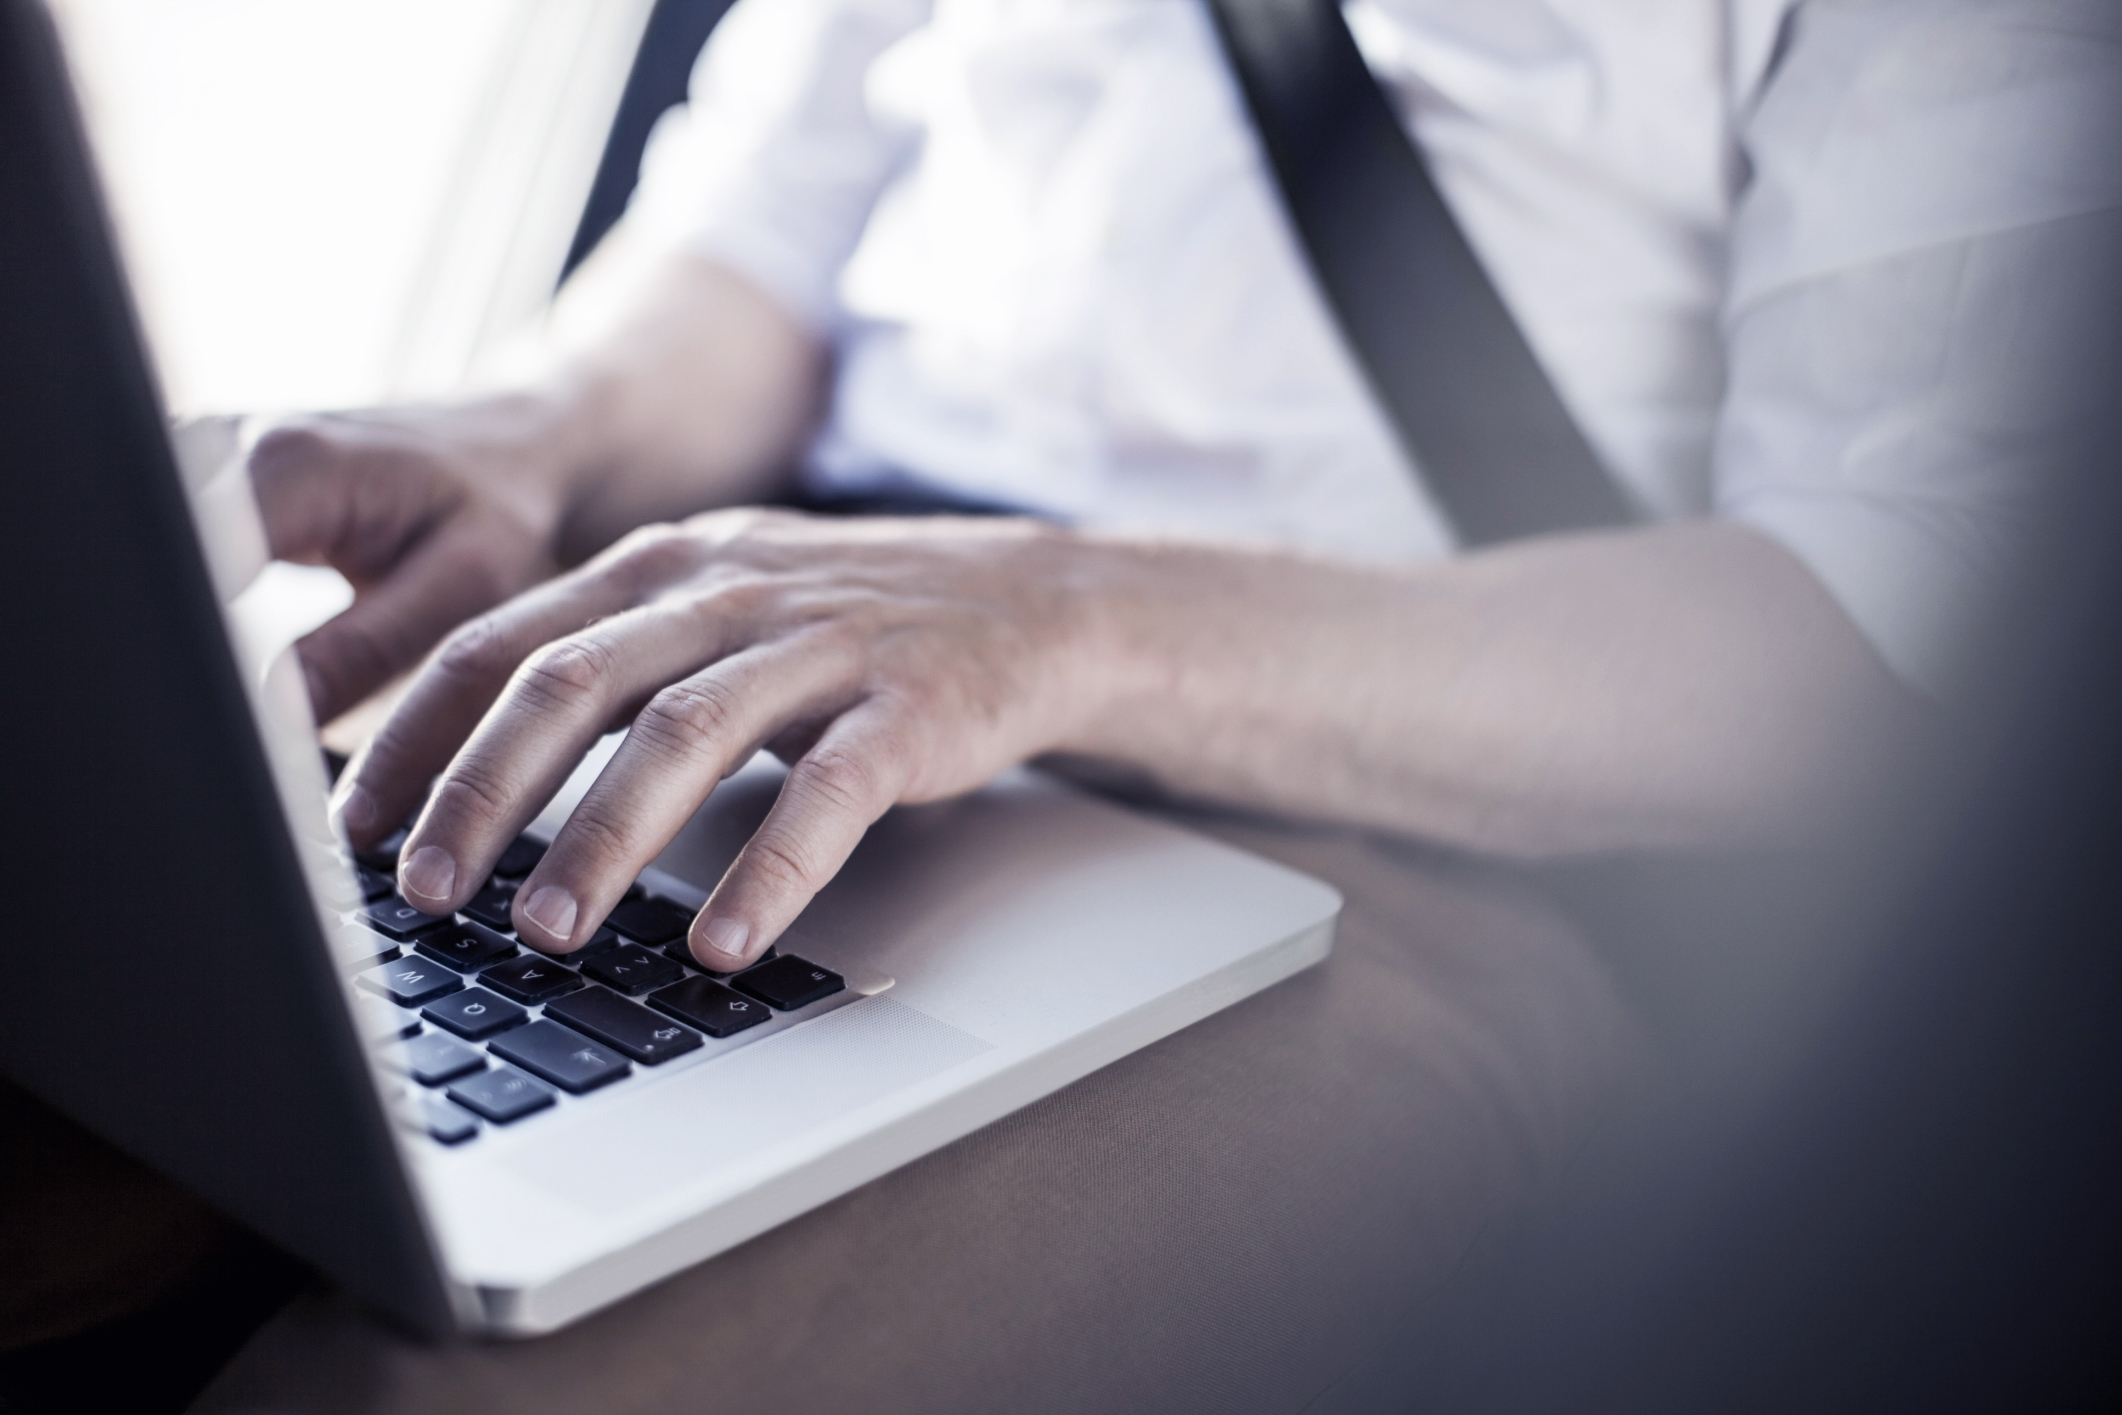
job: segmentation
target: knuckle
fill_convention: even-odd
[[[512,666],[510,646],[498,623],[489,615],[465,623],[444,639],[436,659],[437,667],[449,677],[470,681],[486,681],[505,676]]]
[[[505,818],[508,804],[505,782],[486,761],[476,756],[468,756],[453,766],[437,787],[430,811],[440,818],[482,826],[492,826]]]
[[[639,528],[629,533],[612,547],[610,567],[628,583],[635,586],[658,584],[690,569],[695,553],[691,537],[678,525],[660,524]]]
[[[792,784],[805,795],[816,799],[829,808],[847,812],[868,812],[881,794],[882,778],[878,765],[870,755],[821,746],[802,758],[791,771]]]
[[[697,597],[690,607],[692,614],[703,627],[719,623],[750,621],[773,607],[778,595],[778,587],[756,575],[739,570],[720,576],[710,589]]]
[[[613,546],[613,553],[622,558],[656,554],[664,548],[683,539],[684,535],[682,528],[674,523],[662,522],[636,527],[622,536]]]
[[[814,857],[781,831],[763,831],[755,836],[745,851],[746,864],[758,880],[777,892],[814,893],[824,882],[819,877],[822,872]]]
[[[788,526],[799,518],[797,514],[776,508],[762,507],[740,507],[727,512],[726,532],[731,541],[771,534]]]
[[[737,707],[726,689],[714,683],[687,683],[670,686],[654,694],[637,719],[636,726],[651,741],[683,757],[707,750],[729,738]]]
[[[551,706],[564,708],[598,700],[611,678],[613,666],[611,649],[594,635],[576,635],[546,645],[526,659],[518,677],[523,686]]]
[[[590,861],[592,865],[629,859],[634,842],[626,824],[627,813],[594,795],[581,802],[565,825],[566,846],[569,856]]]
[[[768,524],[787,514],[774,508],[754,506],[721,508],[696,515],[686,523],[689,528],[720,541],[729,539]]]

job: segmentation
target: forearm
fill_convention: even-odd
[[[1066,751],[1138,771],[1175,793],[1410,832],[1477,849],[1531,856],[1612,849],[1723,846],[1791,838],[1890,770],[1927,737],[1929,710],[1895,680],[1808,572],[1777,545],[1739,526],[1704,523],[1527,544],[1414,571],[1366,571],[1264,553],[1105,541],[1087,554],[1084,586],[1099,689]]]
[[[774,301],[740,276],[700,256],[637,253],[624,247],[623,230],[572,279],[555,309],[550,336],[508,396],[527,398],[561,496],[557,548],[563,561],[579,561],[635,526],[673,519],[712,507],[773,500],[783,492],[798,451],[814,423],[825,389],[827,357],[817,340]]]
[[[792,763],[775,803],[692,925],[693,953],[719,972],[742,966],[781,934],[887,808],[971,791],[1011,763],[1062,752],[1142,771],[1175,792],[1425,835],[1471,848],[1520,854],[1787,841],[1922,734],[1924,716],[1804,569],[1773,544],[1741,528],[1700,525],[1548,541],[1417,571],[1362,570],[1273,552],[1099,537],[1009,518],[832,519],[752,510],[716,513],[631,536],[583,567],[497,609],[447,642],[341,782],[338,811],[359,847],[426,802],[405,849],[399,888],[429,913],[458,909],[603,729],[628,714],[632,728],[516,896],[518,935],[544,949],[577,948],[726,775],[764,742]]]

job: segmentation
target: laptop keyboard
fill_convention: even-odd
[[[693,910],[635,887],[588,944],[562,959],[524,948],[509,929],[515,886],[538,862],[545,847],[525,837],[505,851],[489,884],[455,916],[426,915],[396,896],[392,881],[401,833],[360,854],[357,875],[367,902],[334,943],[342,963],[355,968],[360,1026],[388,1069],[405,1079],[396,1109],[401,1121],[446,1145],[465,1144],[489,1127],[511,1125],[571,1098],[599,1093],[647,1070],[845,992],[845,979],[831,970],[775,949],[733,976],[710,973],[693,960],[686,943]]]

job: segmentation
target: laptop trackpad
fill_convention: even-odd
[[[643,1202],[750,1152],[776,1144],[990,1049],[991,1044],[884,996],[864,1000],[627,1096],[606,1097],[574,1123],[554,1130],[550,1141],[510,1156],[509,1167],[526,1179],[584,1209],[606,1213]]]

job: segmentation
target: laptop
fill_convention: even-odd
[[[546,959],[509,937],[504,897],[598,764],[593,755],[462,916],[419,917],[389,891],[389,855],[354,861],[325,822],[327,771],[293,664],[247,628],[245,591],[263,553],[241,474],[202,456],[181,470],[137,329],[52,28],[35,0],[0,0],[0,603],[7,617],[6,845],[9,921],[0,1007],[0,1071],[308,1262],[372,1305],[424,1331],[547,1332],[850,1190],[1324,958],[1341,901],[1324,883],[1020,769],[967,798],[891,812],[767,960],[732,978],[704,974],[683,950],[682,929],[777,790],[779,766],[760,759],[725,783],[580,955]]]

